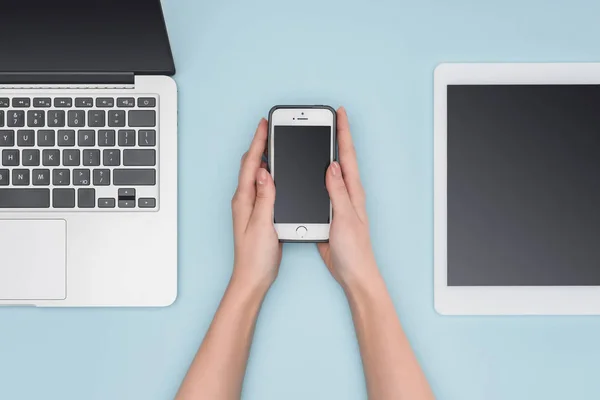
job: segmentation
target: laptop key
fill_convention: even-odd
[[[156,105],[156,103],[155,98],[147,97],[142,97],[138,98],[138,107],[142,108],[151,107],[155,107]]]
[[[139,130],[138,133],[138,143],[140,147],[151,147],[156,145],[156,131],[154,130]]]
[[[83,165],[86,166],[99,166],[100,164],[100,150],[84,150],[83,153]]]
[[[156,184],[156,170],[152,169],[113,169],[113,184],[116,186],[151,186]]]
[[[119,200],[118,205],[119,208],[135,208],[135,200]]]
[[[9,177],[9,170],[7,169],[0,169],[0,186],[6,186],[8,185],[10,180]]]
[[[19,108],[25,108],[30,107],[31,100],[29,99],[31,98],[18,98],[16,97],[12,99],[12,107]]]
[[[52,184],[55,186],[66,186],[70,185],[70,170],[66,169],[56,169],[54,170],[53,171],[53,180]]]
[[[75,101],[75,107],[82,108],[88,108],[93,107],[93,98],[76,98]]]
[[[3,127],[4,125],[4,111],[2,110],[0,110],[0,127]]]
[[[43,127],[45,124],[45,114],[43,110],[29,110],[27,113],[27,126],[30,127]]]
[[[55,146],[55,131],[53,130],[38,130],[37,135],[37,141],[38,146],[43,147],[51,147]]]
[[[10,127],[24,127],[25,123],[25,112],[23,111],[12,110],[7,113],[7,126]]]
[[[114,98],[97,98],[96,101],[96,107],[114,107]]]
[[[89,186],[90,184],[90,175],[91,171],[88,169],[74,169],[73,172],[73,185],[76,186]]]
[[[98,145],[102,147],[110,147],[115,146],[115,131],[113,130],[99,130],[98,133]]]
[[[1,108],[5,108],[9,107],[9,99],[7,98],[0,98],[0,106]]]
[[[108,169],[94,169],[93,174],[93,185],[98,186],[106,186],[110,185],[110,170]]]
[[[80,164],[80,150],[78,149],[67,149],[63,150],[63,165],[66,166],[79,166]]]
[[[114,208],[115,206],[115,199],[113,198],[102,198],[98,199],[98,207],[101,208]]]
[[[64,127],[65,125],[65,112],[62,110],[50,110],[47,114],[48,123],[48,127]]]
[[[95,196],[95,189],[91,188],[87,188],[89,189],[78,189],[78,207],[81,208],[94,208],[96,203]]]
[[[34,186],[46,186],[50,185],[50,170],[46,169],[36,169],[32,170],[32,182]]]
[[[2,165],[5,166],[19,166],[19,162],[20,158],[19,150],[6,149],[2,151]]]
[[[72,107],[72,98],[55,98],[54,101],[54,107],[65,108]]]
[[[28,186],[30,182],[30,178],[29,171],[28,169],[14,169],[12,172],[12,182],[13,186]]]
[[[138,207],[141,208],[155,208],[156,206],[156,199],[154,198],[140,198],[138,201]]]
[[[88,111],[88,126],[91,127],[104,127],[105,125],[105,111],[103,110],[92,110]]]
[[[50,208],[50,189],[14,188],[6,188],[4,189],[0,189],[0,208]]]
[[[39,166],[40,164],[40,150],[36,149],[26,149],[28,150],[23,150],[22,155],[22,165],[25,166]]]
[[[58,133],[58,146],[61,147],[70,147],[75,146],[75,131],[73,130],[59,130]]]
[[[127,98],[118,98],[117,101],[117,106],[120,107],[134,107],[135,105],[135,99],[131,97]]]
[[[156,151],[153,149],[127,149],[123,151],[123,166],[156,166]]]
[[[128,110],[128,116],[129,126],[134,127],[154,127],[156,124],[156,111],[152,110]]]
[[[75,208],[75,189],[53,189],[53,208]]]
[[[0,130],[0,147],[10,147],[14,146],[14,130]]]
[[[21,147],[29,147],[34,146],[35,142],[35,134],[34,130],[18,130],[17,133],[17,145]]]
[[[95,146],[95,131],[93,130],[79,130],[78,133],[78,146],[87,147]]]
[[[119,130],[118,133],[118,145],[123,147],[128,146],[135,146],[136,143],[135,138],[135,130]]]
[[[49,98],[34,98],[33,101],[33,107],[38,108],[42,108],[51,107],[51,99]]]
[[[46,149],[42,151],[42,165],[45,166],[59,166],[60,164],[60,154],[59,150],[50,149]]]
[[[124,127],[125,125],[125,110],[112,110],[108,112],[108,126],[111,127]]]
[[[85,125],[85,111],[83,110],[69,110],[68,113],[68,119],[67,123],[69,127],[84,127]]]
[[[103,150],[103,165],[106,166],[119,166],[120,164],[120,150],[116,149],[107,149]]]

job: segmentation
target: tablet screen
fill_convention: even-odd
[[[600,85],[449,85],[447,89],[448,186],[447,210],[448,286],[567,286],[600,285]]]

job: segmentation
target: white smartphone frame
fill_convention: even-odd
[[[448,286],[447,280],[447,86],[454,84],[468,85],[472,84],[505,85],[583,84],[600,85],[600,63],[527,63],[475,64],[445,63],[438,66],[434,73],[434,306],[438,313],[445,315],[600,315],[600,286]]]
[[[276,179],[276,166],[274,162],[275,146],[275,142],[276,138],[274,134],[276,126],[328,126],[331,128],[330,141],[330,163],[335,160],[335,114],[333,110],[327,107],[319,108],[304,108],[300,106],[296,108],[286,107],[276,108],[271,112],[269,122],[269,147],[268,149],[270,172],[274,180]],[[329,207],[329,223],[324,224],[304,223],[276,223],[273,216],[274,225],[280,241],[293,241],[316,242],[329,240],[329,232],[332,219],[332,208],[330,200]]]

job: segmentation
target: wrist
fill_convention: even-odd
[[[249,276],[245,273],[242,273],[240,268],[234,268],[234,271],[229,282],[228,289],[237,293],[253,296],[263,297],[271,286],[273,281],[269,279],[262,279],[255,276]]]
[[[376,262],[372,261],[357,269],[361,273],[354,274],[350,274],[342,279],[340,283],[348,298],[349,297],[358,293],[362,293],[380,290],[382,285],[384,285],[382,276],[380,275]]]

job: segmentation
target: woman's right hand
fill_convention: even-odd
[[[370,240],[365,193],[360,179],[355,149],[352,140],[347,115],[344,108],[340,107],[337,113],[337,136],[339,151],[339,162],[333,162],[329,167],[326,173],[326,184],[333,207],[333,219],[331,225],[329,243],[319,243],[318,248],[322,258],[333,276],[345,289],[354,284],[378,275],[378,271]]]

